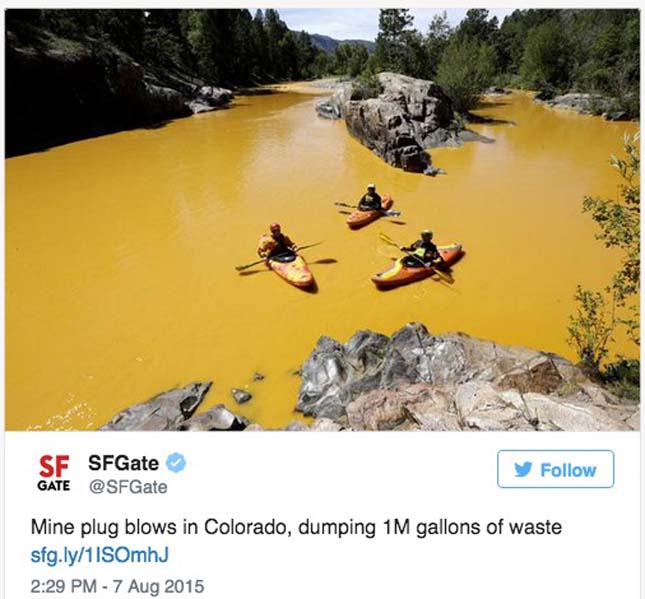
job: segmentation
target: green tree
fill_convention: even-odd
[[[366,47],[357,43],[356,45],[347,45],[350,52],[347,67],[347,74],[351,77],[357,77],[364,69],[369,59],[369,54]]]
[[[626,136],[624,142],[625,157],[612,156],[610,163],[620,174],[623,181],[620,186],[620,195],[618,200],[585,196],[582,209],[590,214],[601,230],[597,237],[609,248],[618,248],[623,256],[619,269],[615,274],[607,290],[614,298],[618,309],[627,308],[628,316],[619,318],[618,323],[627,326],[629,334],[636,343],[640,343],[639,328],[639,305],[629,305],[629,300],[640,293],[640,156],[638,146],[639,134],[633,136]]]
[[[430,78],[428,67],[427,51],[424,38],[417,30],[405,31],[402,37],[403,47],[400,58],[400,72],[407,75],[418,78]]]
[[[610,163],[620,174],[622,181],[618,200],[585,196],[583,203],[583,211],[589,213],[600,229],[597,239],[601,240],[607,248],[617,248],[622,254],[620,266],[603,292],[586,290],[578,286],[575,297],[578,307],[576,314],[570,317],[568,342],[574,346],[581,360],[593,369],[598,370],[601,362],[608,354],[608,345],[617,326],[623,326],[634,343],[640,346],[640,314],[637,300],[640,290],[640,156],[638,148],[639,134],[624,139],[625,157],[612,156]]]
[[[426,46],[427,62],[426,71],[428,78],[436,78],[438,66],[453,32],[448,20],[446,10],[441,13],[434,15],[430,24],[426,38]]]
[[[281,20],[277,11],[273,9],[267,9],[264,14],[264,24],[267,42],[267,63],[268,71],[272,77],[279,79],[287,76],[288,65],[286,63],[282,52],[288,48],[279,47],[288,29],[285,23]]]
[[[554,21],[549,21],[531,30],[528,34],[521,62],[520,74],[524,83],[530,88],[562,91],[568,88],[571,78],[571,50],[564,31]]]
[[[437,81],[453,102],[456,111],[465,112],[475,107],[477,103],[482,90],[490,84],[494,75],[494,49],[488,44],[479,44],[475,39],[467,37],[455,37],[451,41],[444,52],[437,71]]]
[[[476,40],[480,43],[487,43],[491,41],[498,28],[498,21],[496,16],[489,19],[489,11],[486,9],[469,9],[466,14],[465,18],[461,22],[457,28],[456,34],[463,37],[468,37]]]
[[[517,75],[519,72],[528,32],[549,20],[557,19],[558,10],[530,9],[528,10],[516,10],[504,19],[495,40],[500,70],[510,75]]]
[[[110,40],[118,47],[136,58],[140,58],[143,53],[143,43],[145,28],[145,14],[143,10],[139,9],[102,9],[97,12],[98,22],[98,26],[102,31],[106,33]]]
[[[306,79],[314,76],[314,70],[317,53],[316,49],[313,45],[310,34],[302,30],[297,36],[298,70],[297,77]]]
[[[256,81],[261,81],[265,79],[269,70],[268,47],[268,41],[265,29],[264,16],[260,8],[254,15],[251,32],[251,38],[254,48],[253,54],[254,58],[252,70],[252,78]]]
[[[379,32],[376,39],[375,57],[379,69],[384,70],[390,70],[401,73],[404,65],[405,43],[406,35],[409,31],[413,22],[413,18],[408,9],[381,9],[379,15]]]
[[[279,77],[293,80],[299,77],[299,67],[298,46],[291,31],[286,30],[278,44],[278,54],[280,57],[281,71]]]
[[[181,10],[167,9],[155,9],[147,12],[143,44],[143,52],[147,62],[159,63],[165,66],[174,66],[181,65],[194,67],[190,46],[182,28]]]

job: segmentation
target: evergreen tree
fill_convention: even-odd
[[[426,39],[426,46],[427,62],[426,71],[428,78],[432,79],[436,77],[437,69],[450,38],[453,32],[448,20],[446,10],[440,14],[434,15],[429,27]]]
[[[452,100],[457,111],[464,112],[474,108],[483,89],[491,83],[494,72],[494,49],[488,44],[479,44],[475,38],[457,36],[451,40],[444,53],[437,71],[437,81]]]
[[[554,21],[549,21],[529,31],[520,67],[520,74],[525,84],[534,89],[541,89],[558,91],[567,89],[570,83],[572,57],[568,42],[560,27]]]
[[[414,18],[409,13],[409,9],[381,9],[379,16],[379,32],[376,40],[375,59],[379,69],[386,70],[401,71],[404,65],[405,41],[406,32],[409,32]]]

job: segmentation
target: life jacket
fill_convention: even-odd
[[[275,240],[273,236],[269,234],[263,234],[259,240],[257,251],[259,256],[265,258],[269,256],[273,253],[282,245],[286,248],[292,245],[291,240],[286,235],[282,235],[282,244]]]
[[[260,257],[266,257],[270,255],[273,250],[277,247],[277,243],[270,234],[263,234],[260,238],[258,242],[257,252]]]

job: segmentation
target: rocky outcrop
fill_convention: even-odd
[[[555,430],[578,431],[631,430],[638,427],[640,409],[632,402],[622,401],[589,379],[574,365],[560,356],[519,347],[509,347],[459,334],[432,336],[421,324],[409,324],[390,337],[368,331],[357,332],[345,345],[326,337],[322,337],[302,369],[302,380],[296,409],[319,419],[329,419],[339,427],[355,430]]]
[[[144,403],[136,404],[117,414],[105,425],[99,430],[120,431],[227,431],[244,430],[248,424],[247,420],[231,412],[221,404],[217,405],[202,413],[195,414],[211,387],[212,382],[200,383],[191,383],[184,387],[170,390],[156,396]]]
[[[149,71],[126,54],[106,45],[90,40],[83,44],[56,37],[44,31],[26,41],[9,30],[6,37],[6,152],[8,156],[44,149],[59,144],[130,128],[156,125],[164,121],[215,108],[231,100],[233,95],[228,89],[204,87],[200,81],[184,76]]]
[[[615,99],[598,94],[586,93],[569,93],[556,96],[552,96],[547,93],[538,93],[534,98],[536,102],[544,104],[550,107],[575,111],[581,114],[594,115],[601,115],[605,120],[616,121],[622,121],[631,120],[632,116],[626,111],[616,107],[617,103]]]
[[[223,404],[219,404],[202,413],[196,415],[188,419],[178,427],[180,431],[240,431],[246,429],[249,423],[246,419],[229,411]]]
[[[105,425],[100,430],[122,431],[143,430],[161,431],[170,430],[179,430],[180,426],[193,416],[211,387],[212,383],[208,382],[204,383],[191,383],[185,387],[164,392],[143,403],[136,404],[117,414]]]
[[[606,111],[609,105],[609,99],[598,94],[582,93],[569,93],[552,97],[542,94],[536,95],[535,100],[552,107],[574,110],[583,114],[598,114]]]
[[[221,87],[203,86],[198,89],[194,99],[187,104],[190,110],[195,114],[214,110],[227,104],[233,100],[233,95],[232,91]]]
[[[334,432],[346,430],[525,431],[619,431],[639,430],[641,409],[636,401],[621,399],[590,379],[576,366],[561,356],[520,347],[505,346],[459,333],[433,336],[419,322],[404,326],[390,337],[370,331],[359,331],[345,345],[327,337],[320,338],[313,353],[301,368],[301,381],[296,410],[316,418],[311,425],[295,420],[282,429],[288,431]],[[100,430],[123,431],[260,431],[265,429],[228,410],[222,403],[196,413],[212,385],[207,381],[168,391],[118,413]],[[624,369],[636,378],[636,364],[624,362],[614,368],[614,376],[624,380]]]
[[[439,171],[431,166],[431,159],[426,149],[447,145],[460,145],[463,141],[479,138],[472,131],[463,137],[453,125],[454,113],[451,101],[436,83],[384,71],[377,76],[383,90],[379,97],[363,100],[356,99],[351,83],[344,83],[337,88],[332,97],[315,105],[318,116],[331,119],[344,118],[348,131],[364,145],[369,148],[391,165],[409,171],[434,175]]]

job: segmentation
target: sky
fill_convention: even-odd
[[[298,31],[303,30],[308,32],[326,35],[340,40],[347,39],[355,39],[374,40],[378,32],[378,26],[379,8],[341,8],[307,9],[281,8],[277,11],[291,30]],[[425,33],[434,14],[441,13],[443,9],[433,8],[414,8],[409,10],[414,17],[413,27]],[[457,25],[466,14],[468,8],[448,8],[446,11],[451,25]],[[494,8],[489,10],[491,16],[497,16],[500,22],[515,9],[509,8]]]

